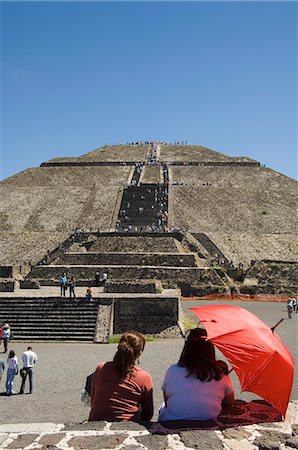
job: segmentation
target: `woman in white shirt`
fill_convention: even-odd
[[[199,328],[190,330],[178,363],[170,366],[166,373],[162,388],[164,396],[164,403],[161,407],[159,413],[159,421],[182,420],[213,420],[217,418],[220,413],[222,408],[222,404],[233,404],[234,398],[234,394],[228,371],[227,365],[224,361],[216,360],[215,353],[215,349],[212,343],[207,340],[206,330]]]
[[[6,391],[6,395],[11,395],[14,393],[13,390],[13,381],[15,376],[18,372],[18,360],[13,350],[10,350],[7,360],[7,372]]]

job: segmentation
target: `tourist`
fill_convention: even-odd
[[[287,306],[288,318],[291,319],[292,317],[292,315],[294,307],[293,299],[291,296],[287,301]]]
[[[102,282],[104,286],[108,283],[108,275],[105,271],[102,276]]]
[[[8,323],[4,324],[3,323],[2,330],[2,336],[4,347],[4,352],[2,353],[7,353],[8,347],[8,343],[10,339],[11,333],[10,327]]]
[[[71,278],[69,284],[69,290],[70,298],[72,298],[72,296],[75,300],[76,299],[75,288],[75,280],[74,276],[71,276]]]
[[[298,308],[297,299],[294,297],[289,297],[288,303],[289,302],[293,303],[292,304],[292,312],[296,312],[296,313],[298,312]]]
[[[60,285],[60,294],[61,298],[62,296],[64,297],[66,296],[67,282],[67,278],[66,273],[64,273],[59,277]]]
[[[15,377],[16,374],[18,374],[18,360],[15,354],[14,350],[10,350],[7,360],[7,370],[6,391],[6,395],[10,395],[14,394],[13,387],[13,381]]]
[[[23,365],[22,378],[22,382],[19,394],[24,394],[24,389],[27,376],[28,374],[29,380],[29,393],[32,394],[33,390],[33,367],[37,360],[37,356],[35,352],[32,351],[32,347],[30,345],[27,349],[27,351],[23,352],[22,357]]]
[[[95,277],[95,284],[98,288],[100,285],[100,276],[99,272],[96,272]]]
[[[86,300],[92,302],[93,300],[93,291],[92,287],[88,287],[86,291]]]
[[[196,328],[189,331],[187,338],[178,363],[169,367],[165,376],[162,386],[164,397],[164,403],[161,407],[159,413],[159,421],[178,420],[209,420],[216,419],[220,413],[223,404],[232,404],[234,400],[234,394],[228,371],[227,365],[224,361],[216,360],[215,353],[215,349],[212,343],[207,340],[206,330]]]
[[[113,361],[105,362],[101,362],[97,367],[92,380],[91,399],[91,409],[89,421],[98,421],[102,420],[113,421],[132,421],[151,420],[153,413],[153,385],[151,375],[140,368],[136,364],[144,349],[145,343],[144,337],[139,333],[135,331],[128,331],[122,335],[115,355]]]

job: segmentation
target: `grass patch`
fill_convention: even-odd
[[[182,324],[184,332],[185,333],[189,330],[194,328],[197,327],[198,319],[197,321],[194,319],[188,316],[184,316],[182,322]]]
[[[113,334],[115,335],[110,335],[109,338],[108,343],[111,344],[115,344],[120,342],[120,337],[121,339],[122,334]],[[149,335],[145,335],[144,337],[146,342],[150,341],[154,341],[155,339],[154,337]]]

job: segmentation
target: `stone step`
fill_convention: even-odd
[[[59,341],[72,341],[89,342],[93,342],[94,340],[94,335],[84,335],[76,336],[72,334],[66,335],[53,334],[45,335],[34,335],[30,334],[26,335],[25,334],[21,334],[17,336],[16,336],[14,340],[17,341]]]
[[[15,340],[50,340],[93,341],[97,322],[98,310],[98,302],[91,303],[82,301],[78,302],[68,299],[64,299],[54,298],[33,299],[31,298],[4,298],[0,299],[0,318],[5,317],[10,324]]]
[[[78,332],[77,324],[68,324],[67,330],[61,333],[61,325],[60,323],[55,326],[51,325],[52,326],[37,326],[37,324],[32,324],[32,326],[24,326],[26,325],[19,326],[12,323],[13,331],[14,335],[22,333],[23,334],[43,334],[52,333],[56,334],[67,333],[65,334],[74,333],[78,335],[89,333],[94,334],[95,327],[95,323],[90,326],[80,326]]]
[[[31,304],[24,305],[20,305],[12,307],[7,306],[5,307],[0,304],[0,314],[4,314],[5,311],[13,311],[15,315],[16,313],[23,314],[24,312],[24,307],[29,312],[30,310],[30,314],[34,314],[34,311],[41,310],[40,314],[45,316],[49,314],[61,314],[73,316],[78,316],[82,317],[84,316],[88,317],[93,315],[97,310],[97,308],[91,311],[62,309],[61,308],[53,310],[49,307],[45,308],[39,305],[29,305]]]

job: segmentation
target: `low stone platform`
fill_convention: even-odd
[[[0,425],[0,449],[55,449],[60,450],[72,449],[101,450],[105,449],[124,450],[191,450],[195,449],[206,450],[278,450],[294,448],[298,448],[297,401],[290,403],[285,421],[281,421],[281,417],[276,410],[264,401],[254,401],[247,403],[237,400],[235,406],[224,410],[216,421],[182,421],[158,423],[154,422],[139,424],[131,422],[117,422],[109,423],[104,421],[94,422],[56,424],[52,423],[46,423],[14,424]]]

